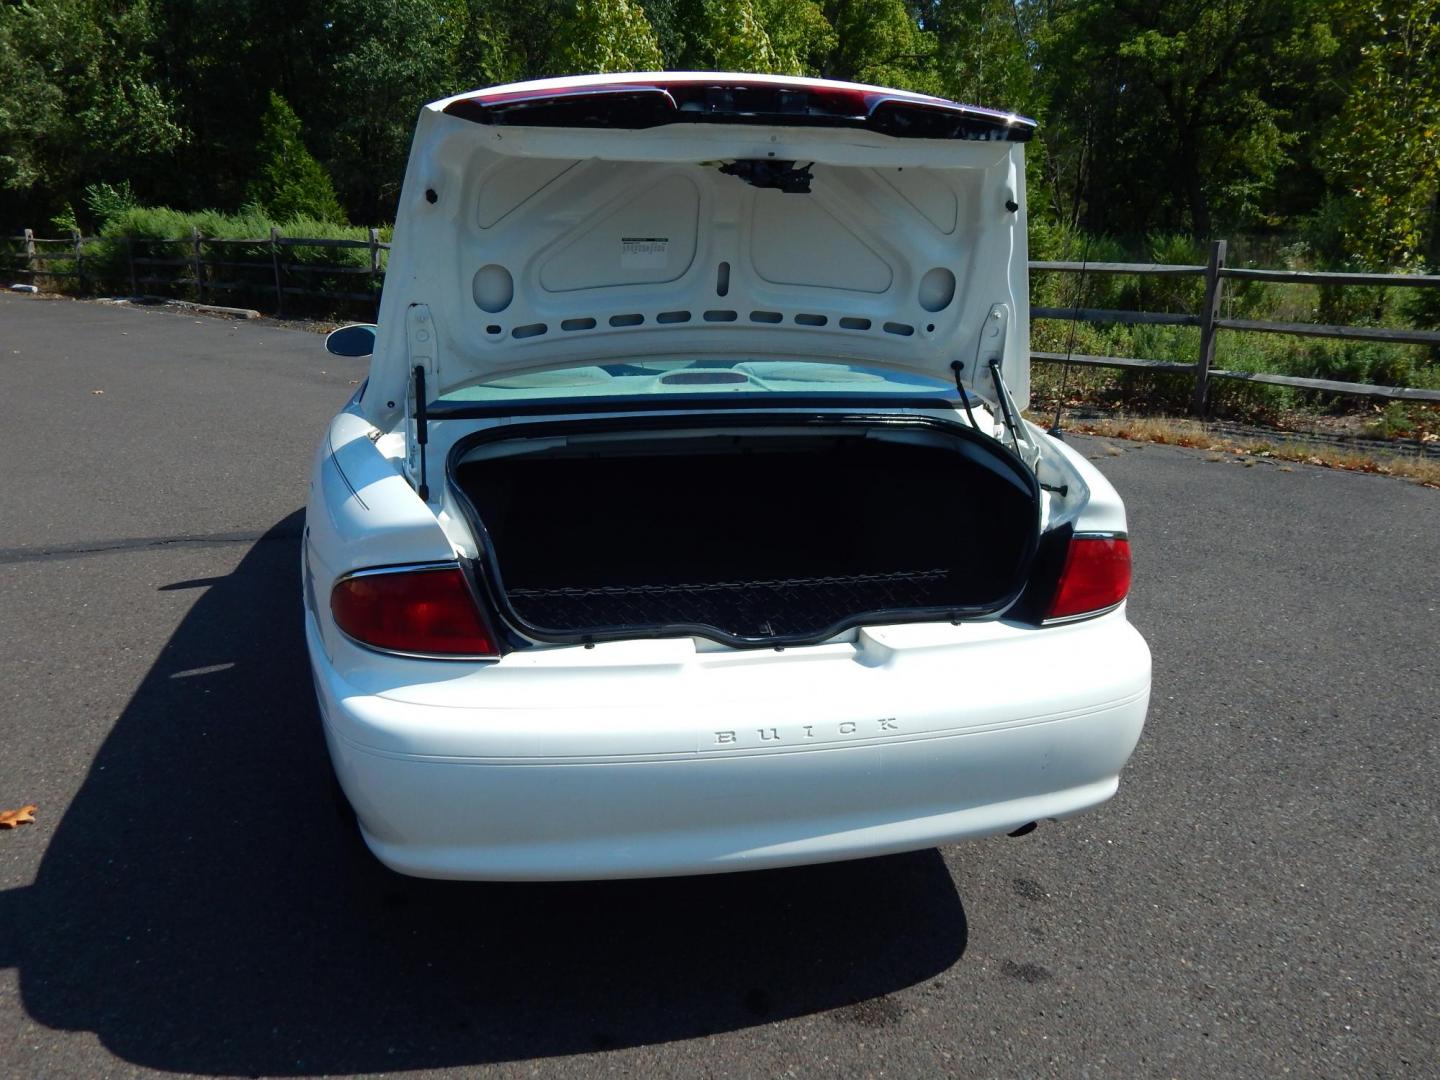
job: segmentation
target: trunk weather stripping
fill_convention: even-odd
[[[440,420],[588,413],[610,413],[627,415],[638,412],[731,411],[755,412],[769,410],[792,412],[799,409],[880,408],[891,410],[952,410],[961,406],[961,401],[952,400],[947,390],[927,395],[885,395],[854,393],[803,394],[787,392],[769,394],[669,393],[644,396],[618,395],[607,397],[563,397],[491,402],[440,399],[429,404],[428,417]]]

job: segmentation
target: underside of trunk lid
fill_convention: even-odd
[[[1009,607],[1024,587],[1038,537],[1039,491],[1034,475],[1005,447],[962,426],[918,417],[766,417],[681,420],[668,418],[552,423],[486,432],[456,444],[449,475],[480,544],[480,574],[496,608],[521,634],[543,641],[584,641],[663,634],[696,634],[739,646],[813,643],[860,624],[985,617]]]
[[[421,368],[431,398],[507,376],[648,358],[717,356],[861,363],[949,381],[954,360],[970,390],[992,397],[992,360],[1022,406],[1028,395],[1028,321],[1023,140],[1032,125],[1015,117],[880,88],[775,77],[702,73],[602,77],[501,87],[435,103],[422,110],[400,199],[370,380],[361,405],[369,421],[388,431],[401,416]]]

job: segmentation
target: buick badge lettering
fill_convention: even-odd
[[[719,730],[713,732],[713,746],[740,748],[762,745],[794,745],[807,742],[824,742],[881,737],[903,732],[894,717],[865,721],[846,721],[829,724],[807,724],[790,727],[780,725],[746,729]]]

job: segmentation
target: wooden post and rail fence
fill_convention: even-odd
[[[1213,241],[1206,265],[1052,262],[1031,262],[1030,271],[1175,277],[1202,276],[1206,285],[1200,313],[1166,313],[1100,309],[1032,307],[1032,318],[1071,320],[1130,325],[1171,325],[1199,327],[1200,337],[1196,361],[1189,363],[1145,359],[1033,352],[1034,361],[1191,375],[1194,380],[1190,409],[1193,415],[1204,416],[1210,382],[1217,379],[1237,380],[1345,395],[1384,399],[1440,402],[1440,389],[1370,385],[1261,372],[1221,370],[1213,367],[1216,339],[1220,331],[1255,332],[1398,344],[1440,346],[1440,331],[1233,319],[1221,316],[1224,287],[1227,280],[1341,286],[1440,288],[1440,275],[1426,275],[1299,271],[1230,267],[1225,264],[1227,241]]]
[[[272,314],[283,316],[287,297],[304,296],[377,305],[384,274],[383,252],[390,250],[376,228],[370,228],[366,239],[300,237],[286,236],[273,227],[268,237],[232,239],[205,237],[193,226],[189,236],[165,239],[124,237],[123,244],[124,276],[134,297],[144,296],[144,286],[190,289],[202,304],[236,290],[273,299]],[[21,248],[8,252],[12,265],[0,264],[0,272],[27,277],[32,283],[38,278],[75,278],[80,292],[97,279],[93,270],[88,270],[84,245],[95,241],[73,231],[68,239],[39,239],[27,228],[18,239]],[[299,261],[293,256],[296,248],[325,249],[365,249],[369,254],[363,266]],[[363,278],[366,290],[313,287],[316,278]],[[228,248],[263,249],[267,254],[250,258],[226,258]],[[224,271],[250,271],[253,281],[224,280]],[[185,271],[182,276],[156,272],[168,269]],[[50,265],[56,262],[72,263],[68,269]],[[183,248],[184,255],[172,253]]]
[[[1226,240],[1212,241],[1206,265],[1031,261],[1031,272],[1204,278],[1204,301],[1198,313],[1152,312],[1114,309],[1031,307],[1031,319],[1074,320],[1104,324],[1185,326],[1199,329],[1199,345],[1194,362],[1046,352],[1032,352],[1033,361],[1192,376],[1191,413],[1203,417],[1213,380],[1234,380],[1374,399],[1440,402],[1440,389],[1373,385],[1268,373],[1214,368],[1216,338],[1221,331],[1292,335],[1419,346],[1440,346],[1440,330],[1328,325],[1226,318],[1222,314],[1225,284],[1228,280],[1340,286],[1440,288],[1440,275],[1388,274],[1260,269],[1226,266]],[[299,296],[377,304],[384,275],[382,255],[391,245],[380,241],[378,230],[370,228],[367,239],[287,237],[273,227],[268,237],[252,239],[209,239],[193,228],[190,236],[167,240],[127,238],[123,244],[130,294],[140,297],[142,285],[192,288],[201,302],[232,290],[273,295],[273,314],[284,315],[287,297]],[[10,251],[9,273],[35,279],[74,277],[81,293],[96,276],[87,273],[84,245],[91,241],[74,231],[66,238],[38,238],[27,228],[19,239],[20,249]],[[296,261],[293,248],[368,249],[366,266],[342,266]],[[365,278],[369,290],[313,287],[316,277]],[[264,284],[221,280],[215,270],[269,271]],[[268,259],[225,259],[226,248],[267,249]],[[187,248],[182,257],[158,257],[151,253],[156,246]],[[155,274],[161,268],[185,269],[187,278]],[[54,269],[50,263],[70,261],[71,269]]]

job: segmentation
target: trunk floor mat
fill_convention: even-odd
[[[942,568],[857,575],[700,583],[538,588],[512,587],[506,591],[517,615],[539,629],[578,632],[625,627],[687,624],[708,626],[732,635],[753,638],[817,632],[857,613],[903,608],[964,607],[967,601],[949,594],[950,571]]]

